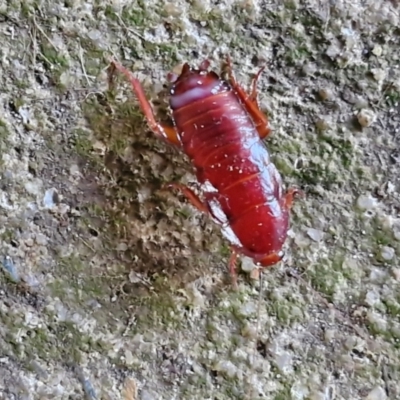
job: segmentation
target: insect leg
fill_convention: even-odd
[[[229,267],[229,271],[231,276],[232,282],[234,287],[237,288],[237,279],[236,264],[238,256],[238,252],[232,247],[231,249],[231,253],[228,265]]]
[[[187,198],[193,206],[197,208],[199,211],[204,212],[211,215],[218,221],[217,217],[214,216],[211,209],[209,208],[208,204],[203,202],[191,189],[181,184],[177,183],[171,183],[166,185],[166,187],[180,190]],[[238,256],[238,251],[233,247],[231,247],[231,254],[228,265],[233,284],[236,289],[237,286],[237,281],[236,264]]]
[[[202,212],[209,213],[209,209],[205,203],[193,192],[193,190],[181,184],[177,183],[171,183],[166,185],[166,187],[180,190],[195,208]]]
[[[273,253],[265,254],[255,253],[244,248],[239,248],[235,246],[231,248],[233,252],[234,251],[238,254],[243,254],[243,255],[251,258],[255,263],[259,263],[263,268],[274,265],[281,261],[284,256],[284,255],[283,251],[278,251]]]
[[[262,265],[261,266],[265,268],[276,264],[283,259],[284,255],[283,251],[278,252],[272,253],[266,256],[260,255],[254,257],[254,261],[258,262]]]
[[[246,110],[250,115],[255,125],[261,139],[267,137],[270,132],[269,122],[267,118],[264,114],[259,108],[256,97],[257,97],[257,92],[256,88],[257,82],[261,73],[264,69],[264,67],[259,70],[256,76],[253,80],[252,87],[252,91],[249,96],[245,91],[237,82],[233,75],[232,65],[229,55],[227,61],[229,81],[236,94],[243,104]]]
[[[257,86],[258,80],[262,72],[264,71],[265,67],[266,66],[264,66],[260,68],[256,75],[253,79],[252,84],[252,91],[248,98],[251,101],[256,103],[259,110],[259,108],[257,100]]]
[[[202,201],[193,191],[193,190],[181,184],[177,183],[171,183],[166,185],[167,188],[174,188],[180,190],[195,208],[196,208],[201,212],[207,213],[213,218],[215,222],[222,225],[224,224],[213,211],[212,207],[210,206],[210,202],[215,199],[218,199],[219,195],[214,193],[205,193],[206,201]]]
[[[299,189],[295,188],[290,188],[285,195],[284,199],[284,203],[286,208],[289,209],[292,207],[294,199],[295,196],[298,195],[304,197],[304,193]]]
[[[169,126],[165,124],[158,123],[155,118],[154,112],[150,103],[147,98],[141,85],[138,79],[135,78],[130,71],[129,71],[121,65],[113,61],[113,65],[119,72],[123,73],[130,82],[137,97],[139,101],[140,106],[152,131],[156,134],[160,136],[172,144],[179,146],[182,145],[178,134],[173,126]]]

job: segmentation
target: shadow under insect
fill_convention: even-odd
[[[205,274],[205,267],[216,263],[210,262],[211,254],[208,241],[215,241],[211,224],[207,223],[207,218],[197,213],[188,205],[181,202],[179,198],[163,188],[166,182],[179,181],[191,168],[189,163],[178,151],[151,134],[134,97],[128,89],[125,96],[121,96],[121,87],[116,90],[115,77],[110,83],[110,89],[104,93],[89,97],[84,106],[85,116],[95,137],[96,148],[100,149],[108,177],[104,189],[107,199],[107,210],[110,226],[108,234],[113,236],[118,252],[118,246],[123,249],[120,255],[130,270],[154,279],[164,276],[179,284],[193,280]],[[193,230],[203,230],[210,229],[210,235],[205,240],[194,234]],[[162,103],[158,114],[164,117],[166,108]]]

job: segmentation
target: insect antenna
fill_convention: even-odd
[[[259,337],[260,326],[261,312],[261,302],[263,294],[263,276],[264,278],[263,267],[257,266],[259,274],[259,290],[257,310],[257,317],[256,326],[255,339],[254,348],[252,354],[252,360],[250,359],[251,364],[250,371],[252,371],[255,365],[256,359],[256,355],[258,351]],[[254,388],[249,388],[246,392],[245,400],[249,400],[254,398],[253,393]]]

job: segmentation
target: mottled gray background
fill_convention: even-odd
[[[158,1],[8,0],[0,4],[0,263],[0,399],[117,399],[134,400],[169,399],[374,400],[399,398],[400,273],[399,164],[400,34],[398,1],[360,0],[316,1],[194,0]],[[194,182],[193,172],[185,157],[150,134],[128,82],[117,74],[110,84],[106,71],[112,56],[122,62],[141,80],[161,119],[167,117],[166,74],[186,61],[196,65],[206,56],[218,72],[227,53],[232,57],[237,78],[246,87],[261,65],[268,65],[259,83],[260,103],[269,116],[274,135],[266,142],[287,186],[300,186],[307,196],[295,202],[286,261],[263,275],[262,294],[252,261],[243,258],[238,292],[232,290],[227,269],[228,246],[213,223],[191,207],[179,193],[160,190],[166,181]]]

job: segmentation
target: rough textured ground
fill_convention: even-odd
[[[320,1],[156,1],[12,0],[0,3],[0,262],[0,399],[269,399],[282,400],[399,399],[400,320],[400,245],[399,192],[400,132],[399,9],[397,1],[362,0]],[[297,184],[307,196],[295,203],[285,263],[265,273],[261,286],[249,260],[243,259],[239,291],[233,292],[226,269],[227,245],[209,219],[195,211],[180,195],[160,190],[165,181],[195,182],[186,158],[151,135],[127,82],[118,76],[109,83],[107,69],[111,56],[121,61],[139,77],[162,117],[166,117],[166,73],[186,61],[196,64],[208,56],[217,70],[228,52],[233,59],[238,80],[247,85],[261,64],[268,66],[258,86],[263,110],[269,113],[274,134],[267,144],[288,186]]]

